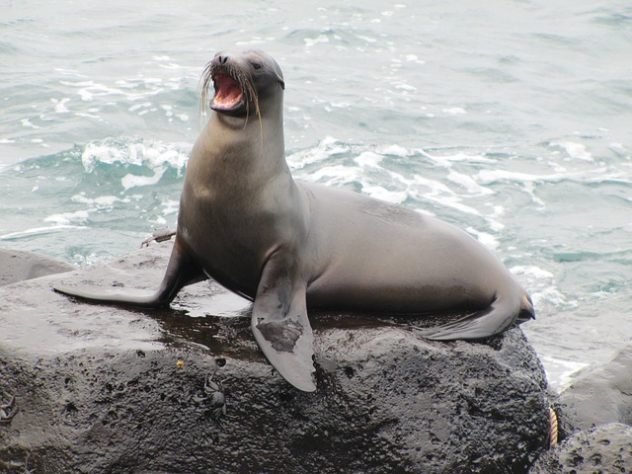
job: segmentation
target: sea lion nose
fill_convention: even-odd
[[[225,64],[228,60],[228,55],[227,55],[223,53],[218,53],[215,58],[218,63],[222,65]]]

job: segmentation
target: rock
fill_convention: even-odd
[[[533,467],[529,474],[568,474],[597,473],[610,474],[631,472],[632,464],[632,426],[617,423],[610,423],[587,430],[583,430],[573,434],[554,450],[542,456]]]
[[[599,368],[589,368],[578,375],[576,379],[560,396],[560,421],[563,432],[570,433],[579,430],[586,430],[599,425],[610,423],[620,423],[632,425],[632,375],[632,344],[622,350],[612,361]]]
[[[526,473],[547,443],[548,411],[545,375],[535,353],[518,328],[480,343],[427,341],[418,336],[415,326],[425,322],[417,318],[395,318],[310,313],[315,335],[318,391],[311,394],[298,391],[283,380],[263,358],[249,329],[249,304],[209,281],[185,288],[169,310],[133,310],[74,302],[49,290],[53,280],[146,288],[158,287],[170,248],[169,243],[150,247],[110,265],[58,276],[50,276],[0,287],[0,399],[15,395],[20,410],[10,423],[0,425],[0,472],[205,472],[380,473],[385,472]]]
[[[7,285],[16,282],[39,277],[52,274],[66,272],[73,270],[71,265],[38,255],[27,252],[4,249],[0,249],[0,286]]]
[[[557,404],[557,410],[561,436],[565,439],[559,447],[543,456],[533,467],[531,474],[580,473],[623,473],[632,472],[632,377],[632,346],[621,351],[609,364],[597,368],[591,367],[581,372],[570,386],[560,394]]]

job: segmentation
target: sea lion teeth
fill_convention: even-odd
[[[213,76],[215,92],[212,104],[212,106],[215,110],[222,109],[234,109],[241,103],[243,96],[243,92],[236,80],[229,75],[219,73]]]

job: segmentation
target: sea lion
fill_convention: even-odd
[[[251,327],[263,353],[284,378],[300,390],[314,391],[313,338],[306,307],[383,312],[418,313],[466,308],[474,313],[457,321],[427,330],[425,336],[437,340],[484,338],[501,332],[535,315],[529,297],[499,261],[473,237],[446,222],[352,192],[294,180],[285,159],[283,124],[283,94],[285,85],[280,66],[264,52],[250,51],[234,55],[218,53],[204,71],[204,92],[212,81],[215,92],[210,104],[212,111],[207,125],[195,143],[187,167],[180,204],[175,243],[163,281],[157,293],[139,296],[124,292],[54,287],[59,292],[95,302],[152,307],[167,306],[183,286],[211,277],[234,292],[254,301]]]

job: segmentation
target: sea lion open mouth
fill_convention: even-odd
[[[206,105],[211,82],[214,89],[214,94],[209,104],[210,108],[221,115],[225,115],[248,120],[251,110],[260,118],[259,99],[257,88],[250,63],[240,59],[218,54],[207,65],[203,72],[202,101]]]
[[[214,83],[215,94],[210,105],[213,110],[220,111],[234,111],[242,105],[244,93],[238,81],[232,77],[227,73],[219,72],[212,75],[213,85]]]

